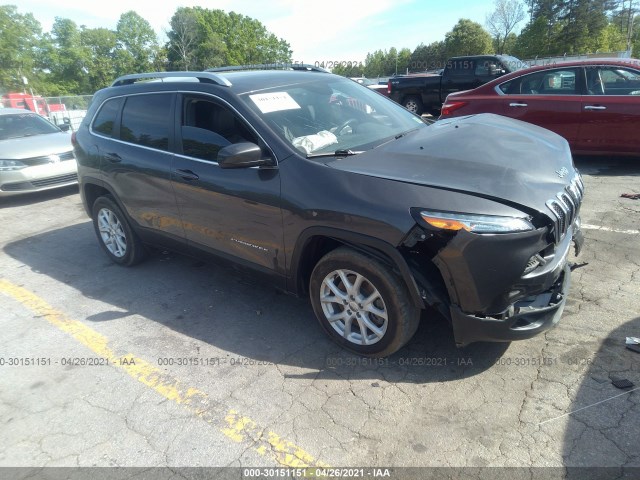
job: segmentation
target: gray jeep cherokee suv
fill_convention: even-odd
[[[80,190],[87,213],[91,216],[100,245],[115,263],[130,266],[144,259],[149,244],[197,255],[209,254],[267,276],[276,287],[297,295],[309,295],[317,318],[329,337],[344,347],[361,355],[386,356],[401,348],[415,333],[422,310],[437,311],[450,320],[458,346],[477,341],[508,341],[528,338],[557,324],[565,304],[571,277],[567,259],[572,242],[581,245],[578,213],[585,188],[563,137],[535,126],[493,115],[477,115],[429,124],[388,99],[348,79],[323,72],[295,68],[288,70],[165,72],[124,76],[95,95],[87,115],[73,139],[78,163]]]

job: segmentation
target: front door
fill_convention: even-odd
[[[186,237],[190,245],[222,255],[271,273],[284,273],[283,235],[280,202],[280,176],[277,167],[221,169],[216,160],[219,150],[232,143],[245,142],[261,144],[256,134],[239,115],[220,100],[207,95],[183,94],[179,100],[176,111],[178,130],[178,147],[172,168],[172,181]]]

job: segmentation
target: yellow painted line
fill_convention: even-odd
[[[107,338],[79,321],[68,318],[65,314],[55,309],[42,299],[33,293],[4,279],[0,279],[0,292],[12,298],[34,313],[38,317],[42,317],[59,330],[68,334],[93,352],[97,356],[108,359],[110,364],[124,371],[131,377],[149,387],[165,398],[183,406],[212,426],[216,427],[228,438],[235,442],[250,444],[257,453],[276,462],[280,466],[293,468],[328,467],[298,446],[271,431],[266,431],[251,419],[210,400],[206,393],[183,384],[146,361],[131,354],[119,355],[111,349]]]

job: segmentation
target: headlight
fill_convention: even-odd
[[[0,160],[0,171],[8,171],[19,170],[27,167],[28,166],[21,162],[16,160]]]
[[[451,213],[428,211],[424,210],[420,212],[421,218],[431,226],[441,229],[454,231],[463,230],[479,234],[486,233],[509,233],[529,231],[534,230],[534,227],[528,218],[499,216],[467,214]]]

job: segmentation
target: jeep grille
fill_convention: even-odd
[[[554,232],[555,242],[558,243],[564,238],[569,228],[577,218],[584,193],[584,185],[580,176],[578,174],[566,188],[557,194],[555,198],[550,199],[546,203],[552,214],[552,218],[554,221]]]

